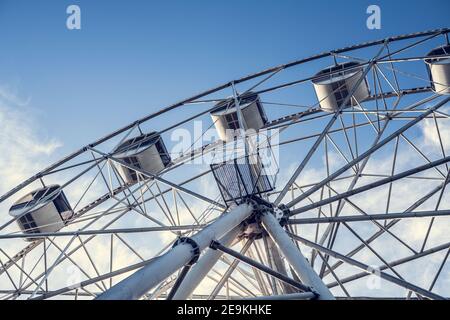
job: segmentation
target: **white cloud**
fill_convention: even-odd
[[[421,128],[423,136],[423,145],[430,148],[436,152],[441,152],[441,148],[440,143],[438,131],[434,119],[426,119],[421,122]],[[450,118],[437,118],[436,120],[439,129],[440,135],[444,149],[447,155],[450,153]],[[439,110],[443,112],[443,113],[450,114],[450,107],[445,107]],[[436,117],[443,117],[436,113]]]
[[[39,127],[36,123],[29,105],[29,99],[24,100],[4,88],[0,88],[0,191],[1,195],[11,188],[40,170],[49,163],[50,156],[63,144],[54,138],[49,139],[39,131]]]

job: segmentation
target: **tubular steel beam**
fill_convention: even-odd
[[[416,201],[404,211],[405,213],[414,211],[426,202],[446,186],[446,183],[442,183],[442,184],[436,187],[425,195]],[[395,219],[387,223],[385,227],[374,233],[369,237],[364,240],[368,243],[370,243],[374,241],[399,222],[402,220],[400,219]],[[349,257],[353,256],[364,248],[365,248],[365,244],[361,244],[346,254]],[[343,262],[338,260],[330,269],[334,270],[339,267]],[[326,276],[329,271],[325,271],[323,276]]]
[[[390,220],[400,218],[413,218],[428,217],[432,216],[436,217],[441,216],[450,216],[450,210],[440,210],[436,211],[424,211],[404,213],[398,213],[376,214],[368,215],[346,216],[314,218],[290,219],[287,224],[311,224],[322,223],[345,222],[370,221],[381,220]]]
[[[185,242],[174,247],[166,253],[156,258],[147,265],[127,278],[118,283],[98,297],[99,300],[127,300],[138,299],[148,292],[152,288],[175,272],[177,270],[190,262],[194,258],[195,254],[192,245]],[[245,220],[252,213],[253,209],[252,205],[248,204],[242,204],[231,211],[223,215],[208,226],[190,238],[198,247],[201,251],[208,247],[212,241],[222,236]]]
[[[413,120],[390,135],[351,161],[319,183],[315,186],[311,188],[301,195],[295,199],[286,204],[287,207],[291,207],[298,203],[309,196],[329,182],[338,177],[352,167],[357,163],[361,161],[382,147],[402,133],[413,126],[438,109],[443,106],[450,101],[450,96],[441,101]]]
[[[403,178],[432,168],[446,163],[450,161],[450,156],[431,162],[422,166],[411,169],[395,175],[363,186],[334,196],[317,202],[313,204],[302,207],[291,211],[290,216],[313,209],[336,201],[342,199],[355,195],[380,186]]]
[[[278,246],[303,283],[309,286],[319,294],[318,300],[333,300],[335,299],[328,288],[323,282],[291,239],[286,232],[281,226],[278,220],[270,212],[266,212],[261,217],[263,226]]]
[[[166,299],[169,300],[173,300],[174,296],[178,290],[180,286],[183,282],[191,267],[191,265],[185,265],[182,269],[177,278],[175,283],[172,288]]]
[[[450,242],[444,244],[425,250],[422,252],[415,254],[389,262],[389,266],[394,267],[426,256],[446,249],[450,249]],[[364,277],[369,274],[366,272],[362,272],[357,274],[356,274],[340,279],[340,283],[345,283],[353,281]],[[332,282],[327,285],[330,288],[340,285],[336,282]],[[384,270],[388,269],[388,265],[383,265],[385,266],[380,266],[380,270]]]
[[[218,295],[220,291],[228,281],[228,280],[233,278],[232,274],[236,269],[237,268],[240,261],[240,260],[236,259],[235,260],[231,262],[227,269],[222,275],[220,279],[217,283],[213,290],[208,298],[208,300],[214,300],[217,295]],[[248,238],[250,239],[246,239],[239,253],[241,257],[242,256],[247,252],[249,248],[252,244],[254,240],[253,238]],[[253,295],[255,295],[250,291],[252,290],[246,290],[248,294]],[[210,245],[211,248],[216,249],[218,248],[214,245]]]
[[[211,242],[211,248],[219,250],[232,256],[237,259],[266,273],[274,277],[295,287],[303,291],[307,292],[311,292],[312,288],[304,285],[278,272],[271,269],[266,266],[247,257],[235,251],[224,246],[216,241]]]
[[[441,296],[429,291],[419,287],[406,281],[395,277],[387,273],[376,270],[370,266],[341,254],[308,240],[291,233],[289,234],[292,238],[308,246],[324,253],[337,259],[361,269],[368,273],[376,274],[381,278],[422,295],[422,296],[437,300],[442,300],[446,299]]]
[[[154,258],[146,260],[108,273],[83,281],[82,282],[65,287],[52,291],[46,292],[48,291],[38,292],[35,294],[41,294],[29,300],[41,300],[50,298],[55,296],[62,295],[71,291],[78,288],[82,288],[96,283],[103,280],[109,279],[116,276],[135,270],[141,268],[149,263],[155,259]],[[33,291],[29,291],[30,295]],[[25,292],[25,289],[20,290]]]
[[[110,234],[131,233],[159,232],[170,231],[179,231],[199,229],[203,228],[207,225],[201,224],[197,225],[191,225],[169,226],[140,227],[138,228],[119,228],[115,229],[95,230],[82,230],[61,232],[39,233],[35,234],[19,233],[0,235],[0,239],[14,239],[21,238],[25,239],[29,238],[38,239],[50,237],[61,237],[70,236],[91,235]]]
[[[184,300],[188,299],[195,289],[218,261],[222,254],[222,252],[208,248],[195,265],[191,269],[188,273],[173,297],[173,300]],[[239,226],[230,231],[220,239],[220,242],[226,246],[230,245],[235,238],[237,237],[241,230]]]

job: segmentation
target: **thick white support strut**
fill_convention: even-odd
[[[333,300],[335,299],[328,288],[313,269],[308,262],[299,249],[295,246],[293,242],[282,227],[279,222],[272,213],[266,212],[261,217],[263,226],[277,245],[304,284],[309,286],[315,290],[319,295],[318,300]]]
[[[112,287],[97,297],[98,300],[129,300],[138,299],[148,292],[152,288],[191,261],[194,256],[193,247],[188,243],[181,243],[166,253],[158,257],[141,269]],[[224,214],[208,226],[190,238],[198,245],[200,252],[208,247],[213,240],[217,240],[244,220],[249,217],[253,210],[252,204],[242,204],[235,208],[229,212]]]
[[[184,300],[188,299],[195,289],[209,272],[217,262],[223,253],[221,251],[208,248],[195,265],[191,269],[186,276],[174,295],[173,300]],[[239,234],[242,228],[238,226],[233,229],[222,237],[219,242],[225,246],[230,245],[233,241]]]

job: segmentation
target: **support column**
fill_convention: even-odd
[[[221,251],[215,250],[208,248],[195,265],[191,269],[188,273],[173,297],[173,300],[185,300],[189,298],[191,294],[221,257],[222,253]],[[236,227],[221,238],[219,242],[225,245],[225,246],[229,246],[233,241],[239,234],[241,230],[240,226]]]
[[[284,263],[282,259],[278,248],[274,242],[271,237],[267,237],[267,241],[268,249],[270,253],[271,259],[273,263],[273,269],[282,274],[287,275],[287,272]],[[294,288],[290,286],[285,283],[281,283],[282,287],[282,291],[284,291],[284,294],[288,294],[296,292]]]
[[[96,298],[100,300],[126,300],[139,299],[152,288],[191,261],[194,256],[193,249],[191,245],[187,243],[181,243],[168,251],[168,252],[156,258],[144,267],[130,276],[115,285]],[[200,231],[190,238],[197,244],[200,251],[208,247],[212,241],[219,238],[238,225],[252,213],[253,209],[252,205],[248,204],[243,204],[224,214],[204,229]]]
[[[295,246],[293,242],[279,223],[279,221],[269,212],[264,212],[261,218],[263,226],[278,246],[299,277],[305,285],[312,287],[319,295],[318,299],[323,300],[334,300],[335,298],[327,287],[313,269],[297,247]]]

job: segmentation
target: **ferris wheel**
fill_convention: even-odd
[[[329,51],[281,65],[223,84],[150,114],[81,148],[28,179],[0,197],[0,299],[293,299],[444,299],[450,297],[450,186],[450,29],[446,28],[388,38]]]

